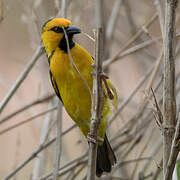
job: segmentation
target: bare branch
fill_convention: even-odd
[[[91,96],[92,99],[92,94],[91,89],[88,84],[87,82],[78,69],[76,65],[73,60],[70,49],[69,44],[68,37],[66,32],[64,28],[62,27],[64,32],[67,46],[68,53],[69,59],[73,67],[78,74],[79,76],[86,86]]]
[[[68,5],[67,1],[69,0],[61,0],[61,7],[57,15],[57,17],[62,17],[67,18],[67,11]]]
[[[171,148],[172,143],[175,130],[176,118],[176,109],[175,88],[175,66],[174,62],[175,56],[175,22],[176,13],[175,8],[176,10],[178,0],[166,0],[165,3],[166,6],[165,11],[165,19],[164,50],[164,72],[163,93],[163,110],[164,120],[163,124],[164,128],[163,133],[163,164],[163,172],[164,178],[165,180],[168,176],[171,180],[172,172],[171,170],[167,177],[166,172],[168,167],[167,166],[170,154]]]
[[[53,178],[53,180],[57,180],[58,178],[58,171],[60,162],[60,158],[62,150],[62,104],[59,103],[61,102],[58,102],[58,106],[57,121],[57,131],[56,146],[55,150],[54,163]],[[59,101],[59,100],[58,98],[57,101]]]
[[[45,114],[55,110],[58,108],[56,106],[50,109],[37,114],[38,115],[35,115],[21,122],[17,123],[16,124],[9,127],[1,131],[0,130],[0,135],[1,135],[13,129],[25,124],[37,118],[38,117],[39,117]]]
[[[46,148],[54,142],[55,142],[56,138],[57,137],[51,139],[51,140],[44,144],[40,145],[37,149],[38,150],[36,150],[26,159],[14,170],[6,177],[2,180],[8,180],[12,177],[26,165],[32,160],[37,157],[38,153],[45,149]],[[62,136],[66,134],[76,127],[78,126],[74,124],[75,125],[73,125],[62,133]]]
[[[178,120],[176,127],[176,130],[172,144],[171,149],[171,150],[168,163],[167,166],[165,177],[165,180],[167,180],[171,179],[171,177],[173,173],[177,158],[178,154],[179,154],[180,146],[180,117],[179,115]]]
[[[164,35],[164,27],[163,29],[164,25],[164,20],[165,22],[164,17],[165,17],[164,13],[164,9],[162,0],[155,0],[155,4],[157,7],[158,16],[159,16],[161,31],[163,37]]]
[[[36,160],[35,161],[34,170],[32,176],[32,180],[34,180],[43,174],[44,170],[45,153],[44,151],[39,153]],[[49,128],[50,122],[52,118],[52,113],[48,113],[45,118],[42,129],[40,140],[40,145],[46,144],[45,143],[47,139],[47,136],[49,132]],[[50,110],[53,106],[52,101],[51,101],[48,106],[48,110]]]
[[[128,100],[127,102],[129,101],[141,86],[143,83],[141,84],[141,81],[143,81],[142,82],[149,77],[150,73],[151,75],[151,76],[149,80],[148,84],[147,84],[145,89],[146,89],[147,94],[149,94],[150,89],[154,81],[154,80],[159,68],[160,68],[161,59],[162,55],[162,53],[161,53],[156,62],[152,73],[152,69],[149,70],[151,71],[147,71],[149,72],[145,75],[144,80],[143,80],[141,80],[139,84],[138,82],[137,88],[135,88],[127,99]],[[122,105],[119,106],[116,111],[110,118],[110,122],[112,121],[118,116],[119,112],[123,109],[126,104],[126,103],[123,102]],[[146,103],[147,99],[148,98],[144,98],[144,99],[141,105],[140,104],[138,108],[139,110],[137,111],[141,112],[141,111],[144,107]]]
[[[77,165],[79,165],[83,163],[87,162],[87,151],[86,153],[82,155],[83,156],[77,158],[74,160],[73,160],[65,165],[59,169],[58,175],[60,176],[63,175],[63,174],[68,172],[73,169],[77,167]],[[49,173],[37,179],[38,180],[46,180],[47,178],[52,179],[52,173],[53,172]]]
[[[14,83],[8,92],[6,96],[5,96],[0,104],[0,114],[1,114],[3,110],[9,101],[16,91],[27,76],[30,71],[33,67],[39,58],[44,52],[44,48],[40,46],[39,46],[33,56],[29,63],[28,63],[24,69]]]
[[[162,138],[160,137],[157,141],[155,145],[156,146],[153,146],[152,150],[149,154],[149,156],[153,158],[158,152],[162,146]],[[152,159],[148,161],[143,165],[142,164],[142,169],[140,173],[140,174],[145,173],[148,168],[150,164]]]
[[[112,123],[115,118],[116,120],[116,118],[119,114],[130,101],[136,93],[137,93],[140,88],[148,78],[149,76],[152,72],[153,68],[151,68],[147,73],[146,75],[145,73],[145,76],[141,78],[137,84],[137,85],[132,91],[132,93],[131,91],[129,95],[119,106],[118,104],[117,110],[113,113],[114,114],[110,116],[109,121],[110,125]]]
[[[93,135],[94,139],[99,139],[97,138],[98,134],[98,129],[102,115],[103,103],[103,98],[104,100],[102,89],[101,74],[102,76],[102,63],[103,59],[102,40],[103,36],[101,27],[97,29],[96,38],[96,47],[95,58],[94,71],[93,76],[94,74],[93,83],[93,92],[91,110],[91,117],[90,134]],[[96,165],[97,149],[98,141],[95,143],[94,143],[90,141],[89,144],[88,166],[87,179],[88,180],[95,180],[96,169]]]
[[[150,26],[154,21],[157,17],[157,13],[155,13],[152,17],[146,24],[142,26],[140,30],[129,40],[127,42],[120,50],[120,51],[115,54],[112,58],[110,58],[106,61],[105,62],[103,65],[103,68],[105,68],[110,64],[113,62],[115,62],[118,58],[120,53],[121,53],[131,45],[144,31],[144,28],[146,28]]]
[[[33,106],[38,104],[43,103],[49,100],[53,97],[55,96],[54,92],[53,94],[47,95],[37,98],[31,102],[25,105],[21,108],[20,108],[12,113],[8,115],[0,120],[0,125],[5,122],[6,122],[13,117],[22,112]]]
[[[108,22],[106,30],[106,36],[107,40],[110,40],[114,31],[115,27],[116,23],[117,24],[116,22],[118,18],[119,10],[121,6],[122,0],[118,0],[114,1],[114,4],[111,15]]]

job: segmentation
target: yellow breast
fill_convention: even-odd
[[[56,82],[65,108],[68,113],[71,117],[77,124],[82,132],[86,136],[90,129],[91,105],[91,97],[88,89],[84,82],[76,71],[72,65],[68,54],[58,48],[57,48],[50,62],[50,69]],[[94,62],[90,54],[83,48],[80,45],[76,44],[74,45],[76,46],[71,49],[71,53],[73,61],[77,68],[88,84],[92,90],[93,79],[92,74],[93,68],[91,66]],[[99,130],[99,136],[104,138],[108,116],[110,112],[110,105],[107,97],[104,97],[103,118],[102,118]]]
[[[87,134],[86,131],[89,131],[90,114],[91,106],[91,99],[90,94],[87,88],[87,87],[76,71],[72,65],[70,60],[69,59],[69,55],[58,48],[57,48],[50,63],[50,69],[55,79],[59,89],[62,100],[66,109],[66,110],[73,120],[76,122],[83,132],[83,134]],[[93,60],[90,55],[87,51],[77,44],[76,44],[74,48],[71,49],[71,54],[75,65],[88,84],[91,89],[92,87],[92,77],[91,73],[93,70],[91,65],[93,62]]]

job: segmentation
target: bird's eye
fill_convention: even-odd
[[[57,26],[54,27],[49,30],[51,30],[57,33],[62,33],[63,31],[63,29]]]

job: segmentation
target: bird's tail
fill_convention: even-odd
[[[97,153],[96,171],[96,175],[99,177],[101,176],[103,172],[109,172],[111,171],[111,167],[116,164],[116,158],[114,153],[111,147],[106,135],[105,135],[103,144],[98,146]]]

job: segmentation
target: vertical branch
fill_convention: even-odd
[[[67,1],[69,0],[61,0],[61,7],[59,13],[58,11],[57,17],[62,17],[66,18],[67,16],[67,11],[68,5]]]
[[[174,134],[175,127],[176,121],[176,110],[175,89],[175,66],[174,62],[175,52],[175,38],[174,40],[175,34],[175,19],[176,15],[175,8],[176,10],[178,0],[166,0],[165,3],[165,20],[164,47],[164,72],[163,93],[163,108],[164,120],[163,124],[164,128],[163,135],[163,174],[165,179],[165,175],[170,154],[172,142]]]
[[[98,134],[98,129],[102,115],[103,101],[102,84],[101,80],[102,66],[102,58],[103,54],[102,47],[102,40],[103,36],[101,27],[97,29],[96,38],[96,47],[95,58],[94,71],[93,76],[94,74],[93,83],[93,88],[91,114],[91,119],[90,134],[93,135],[94,139],[99,139],[97,138]],[[90,141],[89,144],[89,150],[88,163],[88,167],[87,180],[95,180],[96,168],[97,147],[98,144]]]
[[[97,28],[102,27],[104,30],[104,7],[103,9],[104,5],[104,1],[103,0],[100,0],[96,1],[96,12],[95,10],[96,14],[95,17],[96,17],[95,21],[96,19],[96,24]]]
[[[106,38],[109,42],[111,40],[116,24],[117,26],[118,14],[121,6],[122,0],[116,0],[118,1],[114,1],[114,5],[112,11],[108,22],[107,23],[106,34]]]
[[[155,2],[156,8],[157,6],[157,11],[159,16],[160,26],[162,35],[164,38],[164,29],[163,31],[164,27],[163,29],[164,25],[165,18],[164,11],[164,2],[161,0],[156,0]]]
[[[105,1],[103,0],[98,0],[96,1],[95,14],[96,28],[102,28],[103,34],[103,38],[100,40],[103,41],[102,44],[102,58],[103,60],[106,59],[105,56],[105,51],[108,55],[108,51],[104,50],[106,49],[106,39],[105,34],[106,30],[105,26],[106,27],[105,21],[106,23],[105,19],[105,15],[106,11],[105,6]]]
[[[165,178],[163,179],[168,180],[172,178],[172,176],[176,162],[179,151],[180,145],[180,115],[178,118],[178,122],[177,122],[175,135],[172,143],[171,151],[167,167],[165,175]]]
[[[37,178],[42,175],[43,175],[45,167],[44,166],[45,162],[44,164],[45,158],[45,151],[40,152],[37,156],[37,159],[35,160],[34,171],[33,169],[32,180],[38,179]],[[42,129],[40,140],[40,146],[41,146],[46,142],[47,138],[46,138],[49,131],[49,127],[52,116],[53,113],[51,112],[52,113],[48,113],[45,118]],[[48,106],[48,109],[51,109],[53,106],[53,102],[51,101]]]
[[[58,178],[58,172],[60,164],[60,159],[62,148],[62,104],[59,102],[58,103],[57,123],[57,132],[56,145],[54,159],[54,163],[53,176],[53,180],[57,180]],[[67,17],[67,10],[68,6],[67,4],[67,0],[61,0],[61,8],[57,15],[57,17],[61,16],[65,18]],[[58,102],[59,100],[59,99],[57,100]]]
[[[58,169],[59,171],[60,158],[62,150],[62,105],[59,101],[59,99],[57,99],[58,106],[57,121],[57,130],[56,145],[55,151],[54,162],[53,178],[53,180],[57,180],[58,178]]]

